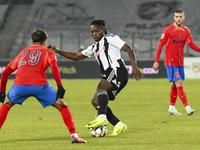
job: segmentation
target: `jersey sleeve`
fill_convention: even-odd
[[[82,54],[88,57],[90,57],[94,55],[93,48],[94,50],[94,45],[89,45],[91,46],[88,46],[85,50],[81,51]]]
[[[57,58],[55,53],[54,52],[50,52],[49,54],[48,61],[50,65],[51,61],[57,61]]]
[[[160,61],[160,57],[162,50],[162,49],[165,43],[166,45],[168,38],[169,34],[168,36],[168,30],[167,29],[169,28],[165,28],[162,34],[157,47],[155,59],[155,62],[159,62]]]
[[[3,72],[1,78],[0,86],[0,90],[1,92],[5,92],[6,90],[6,86],[9,76],[14,70],[8,66],[7,66]]]
[[[190,48],[196,51],[200,52],[200,47],[199,47],[195,44],[193,43],[193,39],[191,34],[188,28],[189,35],[187,39],[187,42]]]
[[[126,42],[122,40],[119,36],[112,34],[108,35],[110,36],[106,36],[106,39],[109,41],[107,42],[118,48],[119,49],[121,49]]]
[[[16,70],[18,67],[19,62],[20,64],[18,56],[18,54],[8,65],[12,70]]]
[[[61,82],[61,78],[59,70],[59,67],[57,61],[53,60],[55,61],[51,61],[50,65],[52,72],[54,78],[57,84],[58,85],[63,84]]]

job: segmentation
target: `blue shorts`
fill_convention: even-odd
[[[169,82],[173,82],[179,80],[183,80],[181,81],[185,80],[184,69],[184,67],[182,66],[165,66]]]
[[[13,103],[18,104],[22,104],[28,97],[32,96],[36,98],[42,105],[44,108],[53,104],[56,102],[56,94],[57,94],[55,89],[49,85],[48,81],[47,84],[45,86],[29,85],[16,85],[15,87],[14,83],[9,91],[8,90],[7,96],[9,100]]]

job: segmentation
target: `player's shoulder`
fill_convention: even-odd
[[[169,31],[174,28],[175,28],[174,24],[171,24],[169,25],[163,30],[168,31]]]
[[[111,34],[105,34],[104,37],[107,38],[112,38],[117,37],[119,36],[113,33],[109,33]]]
[[[186,26],[182,25],[182,28],[187,31],[190,32],[189,28]]]

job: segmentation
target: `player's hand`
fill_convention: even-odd
[[[58,86],[57,95],[57,99],[63,99],[64,98],[65,90],[61,84],[59,85]]]
[[[56,53],[58,52],[58,50],[55,45],[48,45],[47,48],[52,51]]]
[[[138,81],[142,80],[143,76],[143,75],[137,66],[136,68],[134,68],[132,73],[133,75],[133,79],[137,79],[135,80]]]
[[[154,62],[153,67],[154,70],[157,71],[159,67],[159,62]]]
[[[5,92],[1,92],[0,90],[0,102],[3,103],[5,99],[6,95]]]

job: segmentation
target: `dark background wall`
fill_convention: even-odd
[[[59,67],[60,73],[62,78],[74,79],[95,78],[100,78],[100,72],[99,67],[96,61],[78,61],[74,62],[70,61],[59,61]],[[138,61],[137,64],[144,76],[144,78],[166,78],[166,72],[163,63],[163,61],[160,62],[160,68],[158,72],[155,72],[152,67],[154,61]],[[4,69],[9,62],[10,61],[0,61],[0,75]],[[132,78],[132,76],[131,71],[132,73],[131,62],[129,61],[125,61],[127,68],[129,72],[129,77]],[[48,78],[53,78],[50,66],[46,71],[47,77]],[[11,75],[10,78],[14,78],[15,76],[16,75]]]

